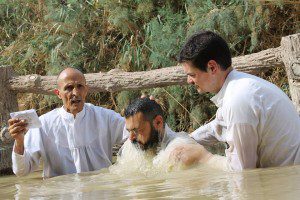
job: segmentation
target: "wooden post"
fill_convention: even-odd
[[[13,73],[13,71],[12,67],[0,66],[0,129],[2,129],[1,134],[6,134],[3,132],[7,131],[3,127],[7,125],[7,120],[10,118],[9,113],[15,111],[17,111],[18,108],[17,99],[16,93],[8,89],[8,80],[12,77]],[[0,174],[6,172],[10,171],[12,165],[11,161],[12,143],[4,144],[0,139]]]
[[[288,78],[289,85],[291,97],[294,104],[299,114],[300,114],[300,34],[293,34],[295,35],[290,35],[282,38],[281,43],[282,51],[281,56],[282,54],[282,59],[284,63]]]

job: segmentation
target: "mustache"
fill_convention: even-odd
[[[81,99],[83,98],[78,97],[73,97],[70,99],[71,103],[77,103],[83,100]]]

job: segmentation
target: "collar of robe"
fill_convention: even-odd
[[[63,105],[60,109],[60,113],[62,117],[68,120],[73,121],[76,119],[77,120],[79,120],[83,118],[86,112],[86,107],[87,107],[85,103],[81,112],[77,113],[75,119],[73,114],[66,111]]]
[[[160,143],[160,147],[159,150],[164,149],[167,147],[167,146],[176,136],[175,132],[174,132],[169,128],[167,124],[165,124],[165,129],[163,137]]]
[[[222,107],[223,104],[223,100],[225,93],[227,87],[229,82],[233,79],[234,75],[236,72],[237,71],[233,69],[227,76],[223,85],[220,91],[214,96],[210,99],[217,107]]]

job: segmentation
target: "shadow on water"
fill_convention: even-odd
[[[44,180],[40,176],[40,172],[36,172],[29,176],[20,178],[9,176],[0,178],[0,189],[1,199],[77,199],[150,199],[154,198],[167,199],[173,198],[210,199],[299,199],[300,193],[300,166],[296,166],[264,169],[248,170],[241,172],[228,172],[220,171],[204,166],[200,166],[186,170],[154,174],[150,176],[146,176],[142,174],[119,175],[111,173],[106,169],[98,171],[86,173],[66,175]]]

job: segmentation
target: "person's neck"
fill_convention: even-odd
[[[229,74],[233,69],[233,67],[230,67],[226,69],[225,72],[225,76],[224,83],[225,81],[227,78],[227,77]]]
[[[223,73],[220,75],[220,79],[218,80],[220,80],[218,86],[215,90],[215,91],[211,93],[216,94],[222,89],[222,88],[229,74],[233,69],[234,68],[230,67],[228,68],[220,73]]]
[[[165,128],[161,128],[163,129],[159,131],[159,145],[161,145],[163,139],[165,134]]]
[[[63,105],[64,110],[69,113],[73,115],[75,120],[76,116],[80,111],[78,112],[72,112],[64,106]]]
[[[163,129],[159,131],[159,135],[157,147],[156,145],[155,150],[155,152],[157,155],[162,148],[162,142],[164,138],[165,134],[165,128],[163,128]]]

